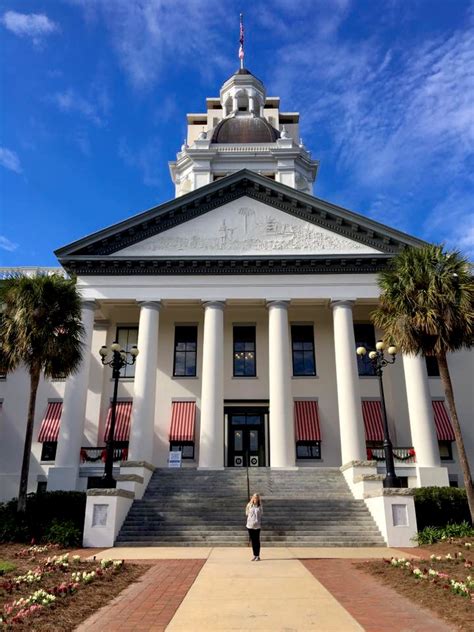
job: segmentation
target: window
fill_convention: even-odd
[[[297,459],[321,459],[321,441],[298,441],[296,447]]]
[[[137,345],[138,337],[138,327],[118,327],[116,338],[117,341],[125,351],[130,351],[132,347]],[[133,378],[135,375],[135,364],[131,365],[127,365],[120,370],[120,377],[127,378]]]
[[[197,326],[175,326],[175,346],[173,376],[177,376],[192,377],[196,376],[197,352]]]
[[[355,322],[354,326],[355,344],[356,348],[363,345],[368,351],[375,349],[375,331],[372,324],[356,324]],[[359,376],[374,376],[375,372],[367,353],[365,356],[357,356],[358,372]]]
[[[57,441],[46,441],[42,443],[41,461],[55,461],[57,446]]]
[[[47,491],[47,481],[38,481],[37,484],[37,494],[41,494]]]
[[[234,326],[233,333],[233,373],[234,377],[256,377],[256,366],[255,339],[256,333],[255,326]]]
[[[313,325],[291,325],[292,347],[293,376],[316,376],[315,364],[314,347]]]
[[[182,454],[182,459],[194,459],[194,442],[176,442],[172,441],[170,444],[170,451],[180,451]]]
[[[452,442],[450,441],[438,441],[440,455],[440,459],[443,460],[453,460],[452,446]]]
[[[431,377],[440,377],[438,362],[436,357],[434,356],[426,356],[425,358],[428,376]]]

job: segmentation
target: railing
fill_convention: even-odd
[[[415,450],[411,447],[393,447],[393,454],[395,462],[404,463],[416,463],[416,457]],[[385,461],[385,453],[384,448],[367,448],[367,456],[369,460],[381,461]]]
[[[81,463],[97,463],[101,462],[105,463],[106,457],[106,446],[101,447],[82,447],[80,451],[80,457]],[[113,461],[115,462],[126,461],[128,457],[128,448],[121,448],[115,448],[113,452]]]

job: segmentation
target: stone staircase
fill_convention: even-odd
[[[156,469],[143,498],[134,502],[117,538],[115,546],[247,546],[248,537],[245,527],[245,507],[247,500],[247,482],[245,469],[230,468],[222,471],[206,471],[190,469]],[[363,500],[355,500],[338,468],[310,468],[292,471],[272,470],[268,468],[249,468],[250,492],[257,492],[262,495],[264,511],[262,529],[263,546],[385,546],[384,541]]]

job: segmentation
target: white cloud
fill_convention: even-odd
[[[17,36],[31,38],[35,44],[39,44],[44,37],[60,30],[58,24],[51,20],[45,14],[24,14],[13,11],[6,11],[0,20],[3,25]]]
[[[18,247],[18,244],[14,243],[4,236],[0,234],[0,249],[2,249],[6,251],[11,252],[15,251]]]
[[[103,19],[120,65],[134,87],[141,89],[148,88],[160,80],[167,80],[161,75],[165,60],[176,65],[191,61],[202,60],[196,66],[203,75],[232,68],[231,61],[222,53],[223,23],[235,20],[236,52],[238,43],[238,24],[237,19],[220,0],[207,0],[205,4],[200,0],[119,0],[72,0],[73,4],[83,7],[86,19]],[[234,65],[238,61],[235,56]]]
[[[0,165],[6,168],[19,174],[22,173],[22,170],[19,157],[15,152],[4,147],[0,147]]]
[[[95,82],[90,89],[88,98],[87,99],[71,88],[51,95],[50,99],[62,112],[69,113],[77,113],[83,117],[97,125],[102,125],[110,108],[110,101],[105,87]]]

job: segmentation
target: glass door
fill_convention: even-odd
[[[232,467],[243,467],[247,466],[254,467],[265,466],[264,415],[260,412],[254,412],[241,411],[228,413],[229,433],[229,444],[228,465]]]

